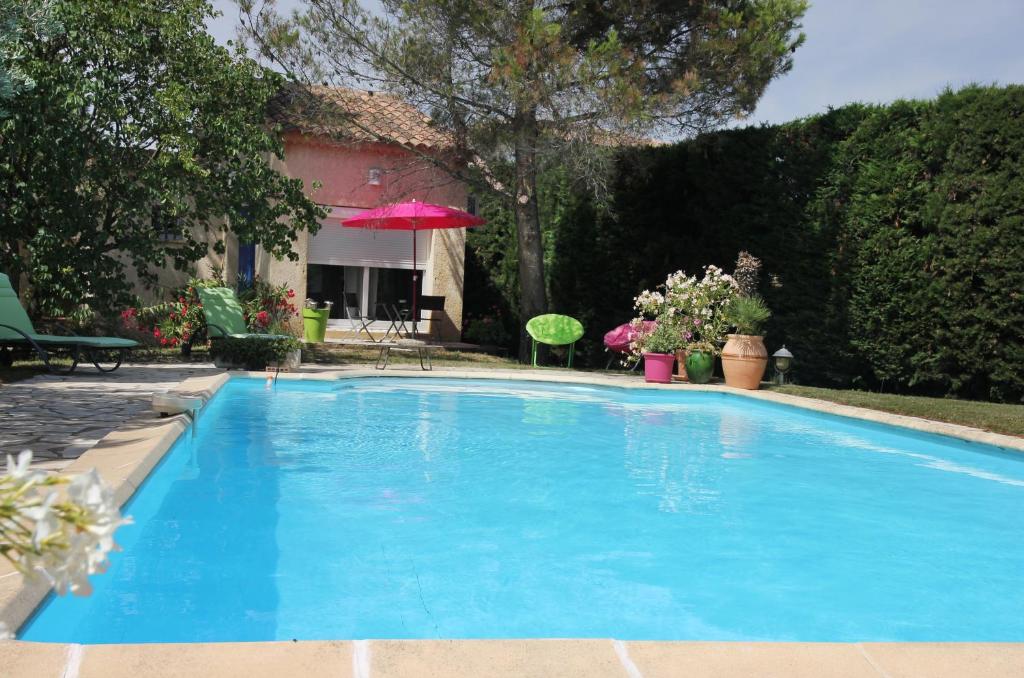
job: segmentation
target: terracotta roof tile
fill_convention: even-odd
[[[407,102],[393,95],[342,88],[322,86],[307,87],[293,84],[284,89],[271,103],[271,116],[287,128],[314,135],[325,136],[359,142],[390,142],[430,150],[449,149],[452,145],[451,137],[435,126],[423,113]]]

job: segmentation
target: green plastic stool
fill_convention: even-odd
[[[537,343],[555,346],[569,345],[568,358],[568,367],[572,367],[575,344],[584,334],[583,325],[576,319],[568,316],[556,314],[545,314],[530,319],[526,325],[526,329],[532,340],[532,366],[537,366]]]

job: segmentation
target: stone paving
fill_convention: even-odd
[[[83,366],[72,375],[62,376],[47,374],[8,384],[0,384],[0,455],[14,454],[28,448],[34,452],[34,466],[47,470],[60,471],[105,435],[149,410],[151,394],[170,389],[188,377],[211,375],[217,371],[212,364],[197,363],[173,365],[126,364],[112,374],[103,374]]]

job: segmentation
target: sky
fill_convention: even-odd
[[[806,42],[795,54],[793,69],[770,85],[752,117],[744,123],[779,123],[818,113],[852,102],[883,103],[902,98],[931,98],[950,86],[955,89],[970,83],[991,84],[1024,83],[1024,0],[815,0],[803,20]],[[214,0],[213,5],[225,15],[209,23],[210,32],[221,43],[234,38],[238,12],[233,0]],[[286,10],[299,4],[298,0],[279,0],[278,7]]]

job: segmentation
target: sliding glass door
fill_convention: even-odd
[[[330,319],[340,321],[347,317],[345,294],[355,294],[362,316],[387,321],[387,315],[379,305],[386,304],[388,308],[411,304],[412,284],[412,271],[408,269],[310,264],[307,271],[307,296],[321,304],[327,301],[333,302]],[[417,283],[417,293],[421,295],[423,271],[419,271],[419,279]]]

